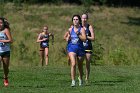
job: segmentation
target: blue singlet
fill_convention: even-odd
[[[73,52],[77,54],[77,56],[84,56],[85,54],[83,43],[83,41],[81,41],[79,37],[77,35],[74,30],[74,27],[73,27],[71,32],[70,35],[70,40],[68,44],[67,49],[68,53],[71,52]],[[81,27],[79,27],[78,32],[81,32]]]

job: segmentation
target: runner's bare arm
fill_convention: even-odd
[[[92,26],[90,24],[89,28],[91,35],[92,36],[87,36],[87,40],[88,39],[93,41],[95,39],[94,30]]]

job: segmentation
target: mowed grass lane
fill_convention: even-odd
[[[91,71],[90,80],[91,82],[89,86],[84,85],[80,87],[79,85],[78,87],[78,79],[77,82],[77,86],[75,87],[70,87],[71,82],[70,75],[70,67],[66,66],[60,67],[61,66],[56,67],[52,66],[44,67],[29,67],[25,66],[27,67],[12,67],[10,68],[9,79],[10,84],[8,87],[4,87],[3,84],[2,78],[3,72],[1,68],[0,71],[0,93],[139,93],[140,89],[140,75],[139,70],[140,72],[140,67],[136,66],[93,66],[91,67]],[[78,76],[78,72],[77,75],[76,80]]]

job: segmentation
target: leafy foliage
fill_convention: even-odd
[[[112,50],[110,56],[112,63],[113,61],[114,65],[131,65],[130,61],[129,61],[125,51],[123,49],[119,48],[115,49],[113,52]]]
[[[17,5],[19,2],[31,4],[45,4],[43,3],[55,4],[70,3],[70,4],[74,3],[80,5],[78,4],[82,4],[87,6],[90,5],[88,6],[93,5],[102,5],[117,6],[139,6],[140,5],[140,1],[138,0],[116,0],[118,1],[114,0],[5,0],[3,1],[12,2],[16,2]]]
[[[104,50],[103,45],[98,42],[100,41],[96,40],[95,40],[93,44],[93,55],[91,56],[93,56],[91,60],[92,60],[91,63],[95,65],[103,65],[103,61],[101,60],[103,60]]]
[[[67,31],[71,24],[71,18],[73,14],[82,14],[83,12],[83,4],[82,6],[70,5],[63,5],[59,6],[55,5],[47,5],[49,4],[41,5],[33,5],[23,4],[23,6],[17,11],[13,5],[8,3],[8,6],[5,2],[5,6],[3,11],[8,11],[4,15],[8,20],[10,24],[12,36],[13,36],[14,41],[11,48],[11,64],[14,65],[18,65],[18,63],[21,63],[25,65],[29,64],[30,65],[38,65],[39,63],[40,58],[39,53],[39,43],[35,43],[39,32],[41,32],[44,25],[48,25],[49,29],[49,32],[53,33],[55,37],[54,44],[52,46],[50,41],[49,54],[49,61],[50,65],[66,65],[67,61],[66,53],[64,50],[66,46],[66,42],[63,39],[64,32]],[[97,65],[106,65],[110,64],[113,65],[137,65],[140,63],[139,60],[140,53],[138,53],[139,49],[140,42],[139,33],[140,28],[139,25],[139,8],[113,8],[102,6],[104,7],[92,6],[89,8],[94,9],[94,12],[90,12],[89,15],[89,23],[92,24],[94,23],[95,31],[95,40],[93,43],[93,51],[92,62],[90,63]],[[14,10],[15,12],[12,11]]]

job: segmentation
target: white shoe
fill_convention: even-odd
[[[78,78],[79,82],[79,86],[82,86],[83,84],[82,78],[81,80],[79,76]]]
[[[73,87],[77,84],[75,84],[75,80],[72,80],[71,87]]]

